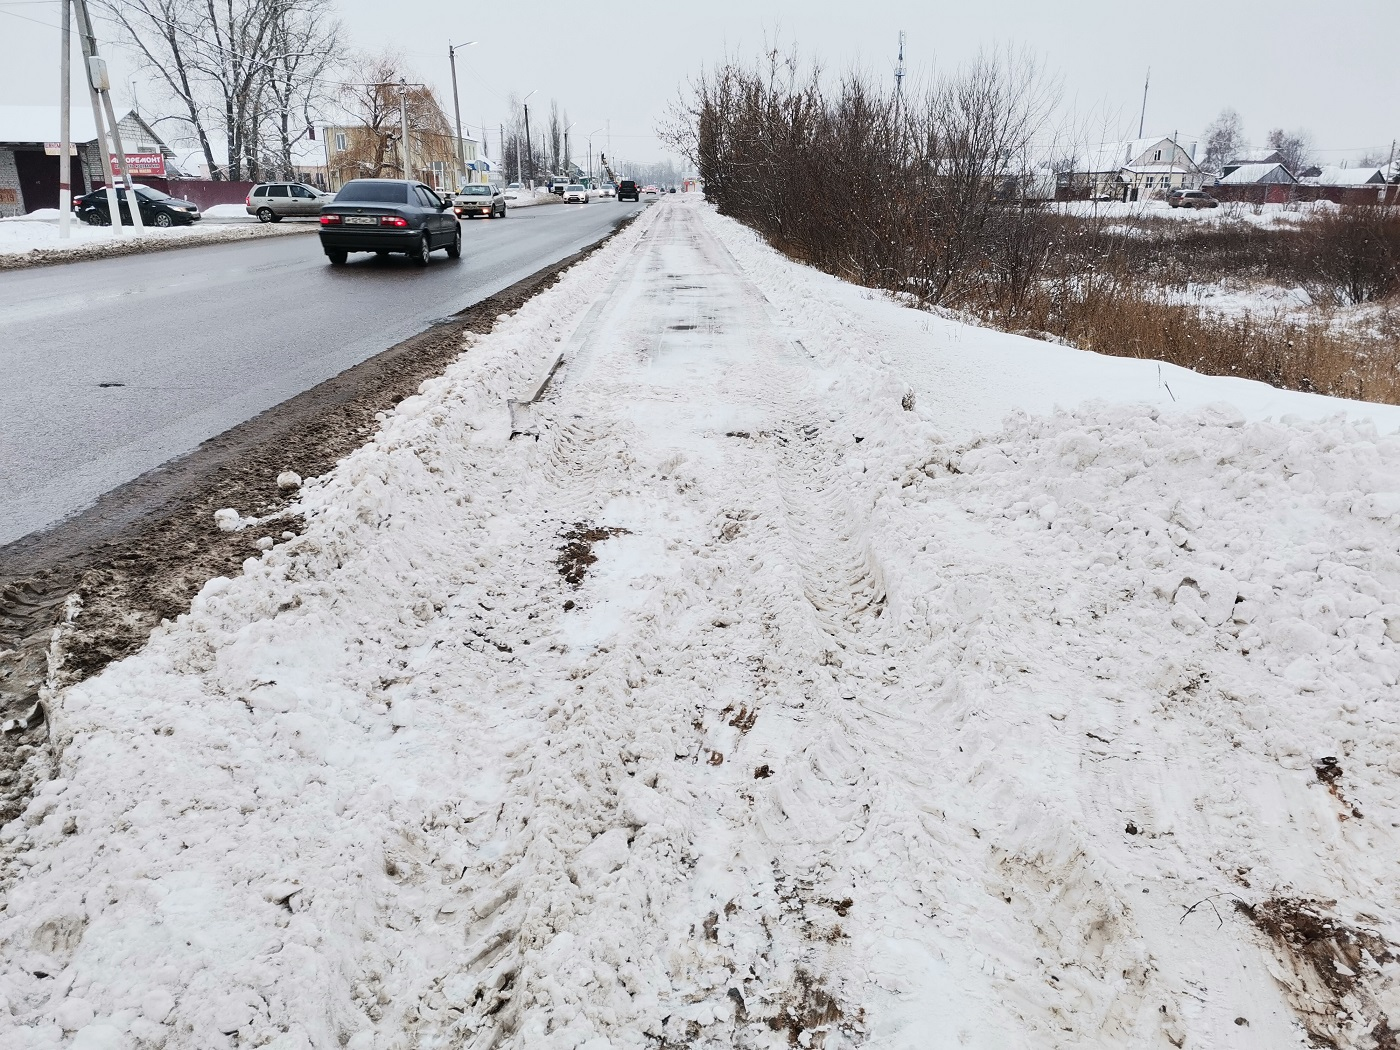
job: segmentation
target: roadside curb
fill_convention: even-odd
[[[4,271],[170,250],[238,242],[269,237],[314,233],[320,228],[312,224],[288,226],[231,224],[216,236],[169,239],[147,236],[126,238],[110,242],[37,249],[24,253],[0,253],[0,271]]]

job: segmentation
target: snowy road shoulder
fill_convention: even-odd
[[[65,243],[60,237],[57,222],[4,218],[0,223],[0,270],[5,270],[135,254],[201,245],[247,240],[256,238],[311,233],[318,228],[312,224],[291,224],[264,225],[208,223],[165,229],[147,228],[139,237],[127,226],[119,233],[111,227],[93,227],[74,220],[71,240]]]
[[[1174,411],[1134,402],[988,417],[1006,395],[942,326],[924,340],[973,403],[945,416],[927,370],[915,391],[885,338],[907,341],[925,316],[843,292],[692,201],[664,201],[499,326],[386,419],[374,440],[302,490],[308,530],[206,586],[189,613],[157,632],[144,652],[47,701],[67,746],[60,773],[0,835],[14,874],[0,914],[0,1042],[29,1050],[84,1046],[389,1050],[447,1045],[565,1050],[640,1047],[1120,1047],[1368,1045],[1396,1019],[1400,781],[1400,439],[1354,417],[1266,422],[1224,405]],[[566,361],[535,410],[539,438],[510,439],[509,406],[562,346]]]

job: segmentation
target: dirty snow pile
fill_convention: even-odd
[[[61,239],[56,210],[51,218],[36,219],[31,217],[0,219],[0,269],[45,262],[56,262],[165,249],[195,243],[212,243],[292,232],[307,232],[307,224],[282,224],[278,227],[238,224],[202,223],[160,229],[148,226],[138,237],[131,226],[124,226],[119,232],[112,227],[95,227],[75,219],[70,229],[70,239]]]
[[[486,336],[386,418],[376,439],[300,491],[306,530],[206,588],[142,653],[46,700],[65,749],[61,772],[0,835],[25,866],[0,911],[0,1045],[19,1048],[324,1048],[941,1047],[1383,1047],[1400,1021],[1400,841],[1400,445],[1393,413],[1295,394],[1286,420],[1257,384],[1152,374],[917,313],[791,264],[695,200],[665,200]],[[531,412],[509,406],[562,348],[565,365]]]

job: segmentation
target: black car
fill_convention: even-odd
[[[419,265],[427,265],[431,251],[444,247],[451,259],[461,256],[461,227],[451,205],[421,182],[389,179],[358,179],[347,183],[336,195],[333,201],[321,208],[319,235],[324,252],[333,265],[344,265],[349,252],[374,252],[382,257],[392,252],[402,252]]]
[[[175,198],[158,190],[137,184],[134,188],[143,225],[164,228],[198,222],[202,217],[198,206],[192,202]],[[73,205],[75,214],[86,223],[96,226],[112,225],[107,192],[104,188],[74,199]],[[118,187],[117,192],[122,225],[133,225],[126,188]]]
[[[639,188],[634,180],[629,180],[623,179],[617,185],[617,201],[630,200],[640,202],[640,192]]]

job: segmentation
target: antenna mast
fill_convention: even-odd
[[[1148,94],[1148,89],[1150,82],[1150,67],[1148,67],[1144,85],[1144,89],[1142,107],[1140,117],[1139,134],[1138,138],[1143,138],[1145,121],[1145,111]]]
[[[895,69],[896,91],[897,98],[902,96],[902,82],[906,72],[905,61],[905,39],[906,35],[904,30],[900,30],[899,35],[898,61]]]

